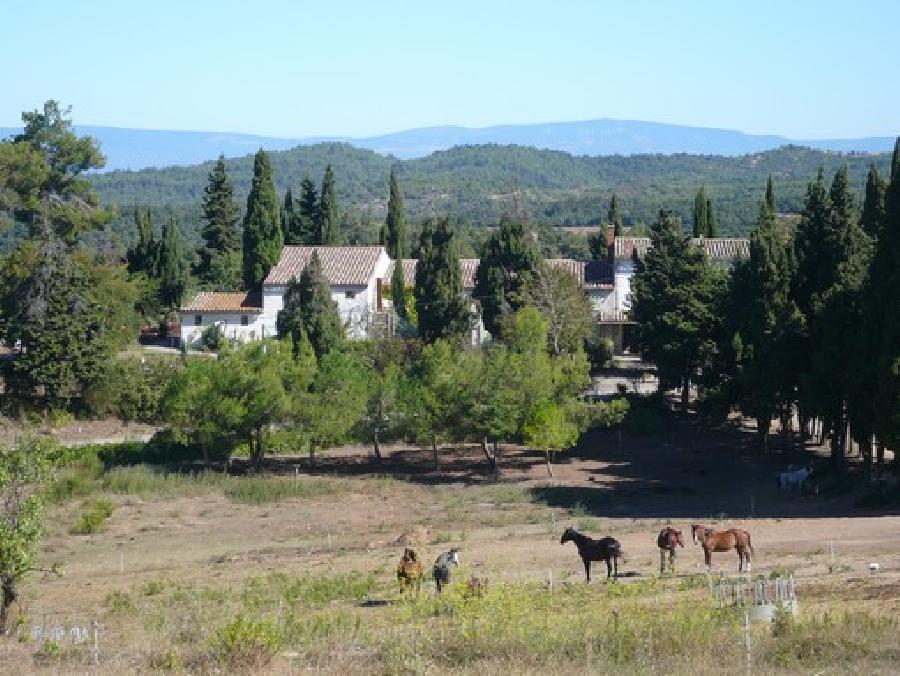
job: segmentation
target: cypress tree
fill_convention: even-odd
[[[180,306],[186,285],[186,267],[182,252],[182,247],[180,229],[175,219],[174,214],[170,212],[167,220],[163,227],[159,256],[160,297],[165,306],[176,308]]]
[[[622,222],[617,197],[615,191],[611,197],[608,213],[608,221],[614,228],[614,235],[617,237],[622,235]]]
[[[156,265],[158,257],[158,244],[154,238],[151,209],[142,210],[138,207],[135,207],[133,214],[138,236],[138,240],[134,247],[130,248],[126,254],[129,272],[134,273],[143,273],[150,277],[156,276],[157,272]]]
[[[299,278],[291,280],[285,292],[283,309],[278,313],[277,328],[280,339],[291,337],[295,356],[299,356],[304,340],[308,340],[318,360],[337,347],[343,338],[343,329],[336,303],[332,298],[330,285],[324,276],[318,254],[314,251],[312,257]]]
[[[398,184],[393,166],[390,173],[390,180],[388,210],[385,225],[385,241],[388,254],[393,259],[403,258],[406,253],[406,227],[403,200]]]
[[[398,256],[395,261],[391,282],[392,299],[395,312],[401,319],[407,319],[405,278],[403,272],[403,258]]]
[[[203,243],[198,252],[200,260],[193,273],[203,282],[214,283],[222,281],[215,278],[214,269],[218,267],[215,260],[223,256],[234,255],[240,249],[241,243],[237,225],[240,217],[238,207],[234,199],[234,189],[225,167],[224,156],[220,156],[209,175],[202,202],[202,217],[204,225],[201,235]]]
[[[289,186],[286,190],[283,201],[281,220],[283,231],[283,240],[285,244],[292,243],[288,241],[288,232],[295,217],[294,210],[294,200],[291,189]]]
[[[436,221],[430,220],[425,223],[420,238],[420,250],[415,279],[415,297],[419,336],[426,342],[430,343],[440,338],[460,337],[470,330],[470,314],[468,308],[468,300],[463,293],[459,260],[453,234],[447,217]]]
[[[256,154],[254,161],[254,173],[247,201],[247,208],[244,220],[243,249],[243,273],[245,288],[249,290],[258,290],[269,271],[278,262],[283,244],[281,222],[281,210],[273,179],[270,161],[267,153],[261,149]]]
[[[717,307],[718,281],[702,248],[691,245],[681,232],[681,226],[663,209],[651,229],[652,246],[633,277],[630,316],[636,323],[636,337],[643,356],[658,366],[661,388],[680,386],[682,391],[682,407],[686,410],[691,383],[699,366],[714,352],[718,321]]]
[[[886,183],[880,176],[876,166],[872,162],[867,176],[864,203],[860,221],[865,233],[871,237],[876,237],[884,216]]]
[[[317,243],[328,245],[339,243],[340,239],[338,206],[336,198],[334,174],[330,164],[326,168],[323,179],[317,216],[318,222]]]
[[[480,303],[484,326],[495,338],[499,336],[502,314],[509,312],[514,312],[522,306],[522,293],[529,278],[541,263],[540,255],[533,243],[526,236],[524,225],[505,218],[501,220],[499,230],[485,243],[475,278],[475,297]]]
[[[695,197],[692,218],[693,216],[693,238],[706,237],[708,230],[708,202],[702,186]]]
[[[316,233],[318,218],[318,194],[314,183],[306,171],[300,185],[300,198],[296,202],[292,220],[286,227],[286,243],[295,245],[310,244],[315,243],[317,238]]]
[[[771,174],[768,176],[765,197],[765,201],[764,203],[766,208],[771,214],[776,215],[777,213],[775,195],[773,182]]]
[[[707,198],[707,223],[706,238],[714,238],[718,237],[718,233],[716,220],[711,198]]]

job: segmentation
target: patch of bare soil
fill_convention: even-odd
[[[93,443],[115,443],[125,441],[148,439],[159,428],[139,423],[124,423],[116,419],[92,420],[77,420],[57,426],[47,424],[24,423],[0,417],[0,446],[14,443],[19,439],[29,435],[48,436],[66,445],[79,445]]]

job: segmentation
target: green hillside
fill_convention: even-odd
[[[745,235],[754,219],[768,174],[775,178],[781,212],[799,211],[806,185],[821,165],[830,173],[846,162],[856,191],[861,191],[868,165],[874,160],[886,174],[889,155],[833,153],[792,146],[741,157],[689,155],[685,154],[588,157],[526,147],[486,145],[457,147],[422,158],[402,161],[340,143],[325,143],[270,153],[279,190],[297,186],[307,170],[318,184],[327,163],[333,165],[346,232],[359,241],[372,238],[385,214],[389,169],[396,164],[409,216],[415,222],[434,214],[448,214],[457,222],[480,226],[496,224],[502,213],[517,209],[532,223],[546,225],[578,225],[601,222],[611,192],[619,194],[626,226],[650,222],[660,207],[670,208],[688,222],[695,192],[702,184],[713,197],[722,235]],[[188,240],[195,239],[199,223],[199,203],[212,161],[196,166],[112,172],[91,177],[104,202],[117,204],[123,216],[111,227],[126,243],[132,239],[131,207],[137,204],[158,208],[173,208],[184,226]],[[245,199],[251,178],[252,156],[225,160],[241,200]]]

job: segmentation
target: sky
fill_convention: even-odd
[[[618,118],[724,128],[802,138],[837,138],[896,135],[900,130],[900,38],[900,3],[895,0],[662,1],[498,0],[405,1],[177,0],[130,1],[126,0],[0,0],[0,21],[6,29],[0,44],[0,126],[18,126],[21,111],[36,108],[51,97],[71,106],[74,123],[139,128],[241,132],[288,137],[331,135],[366,136],[413,128],[447,124],[477,127],[499,124]]]

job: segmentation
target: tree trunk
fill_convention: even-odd
[[[499,481],[501,477],[501,467],[502,453],[499,445],[496,439],[493,443],[494,463],[494,477],[495,481]]]
[[[487,437],[484,437],[481,442],[481,447],[482,451],[486,458],[489,464],[489,472],[493,475],[496,471],[496,457],[491,454],[488,447],[488,441]]]
[[[374,455],[377,463],[381,463],[382,457],[380,447],[379,434],[377,425],[373,428],[374,442]]]
[[[836,470],[840,473],[844,470],[845,457],[846,421],[843,411],[838,414],[838,420],[834,421],[833,432],[831,439],[831,459]]]
[[[876,462],[876,475],[879,479],[884,477],[885,444],[879,440],[877,447]]]
[[[15,581],[11,578],[4,578],[2,584],[0,584],[0,636],[6,636],[8,629],[8,618],[9,610],[17,598]]]
[[[551,459],[551,452],[549,449],[545,454],[547,471],[550,478],[553,478],[552,464]]]
[[[432,446],[433,456],[434,470],[438,472],[439,468],[438,448],[437,446],[436,439],[433,435],[432,440]]]
[[[688,412],[688,408],[690,391],[690,376],[685,376],[682,381],[681,404],[682,412],[686,414]]]
[[[314,442],[310,441],[309,450],[309,462],[310,466],[314,466],[316,463],[315,449],[316,450]]]
[[[860,444],[860,452],[862,456],[864,465],[864,473],[865,481],[868,482],[872,479],[872,466],[873,454],[872,437],[868,435]]]
[[[763,416],[757,418],[757,436],[760,449],[766,454],[769,450],[769,432],[771,424],[771,418]]]

